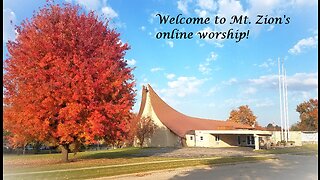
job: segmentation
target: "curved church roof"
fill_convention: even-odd
[[[149,84],[146,89],[143,85],[142,99],[139,112],[137,117],[140,118],[144,110],[146,104],[147,94],[149,92],[150,102],[153,110],[161,122],[174,133],[180,137],[184,137],[187,132],[191,130],[225,130],[248,129],[256,129],[250,126],[238,123],[228,121],[218,120],[212,120],[200,118],[192,117],[186,115],[179,112],[171,107],[160,98],[152,88]]]

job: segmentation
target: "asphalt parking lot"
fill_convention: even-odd
[[[282,154],[275,156],[279,159],[274,159],[263,161],[247,163],[241,163],[225,165],[213,166],[192,167],[186,168],[181,168],[173,170],[168,170],[156,172],[132,175],[115,178],[114,177],[111,179],[128,180],[134,179],[137,180],[147,180],[151,179],[164,180],[196,180],[194,179],[203,180],[274,180],[318,180],[318,155],[294,155]]]

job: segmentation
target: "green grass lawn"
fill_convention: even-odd
[[[222,164],[227,163],[246,162],[264,160],[270,159],[272,157],[224,157],[220,158],[216,157],[211,159],[206,159],[190,160],[186,159],[178,161],[170,162],[158,162],[160,163],[154,162],[149,164],[129,165],[124,166],[120,167],[104,167],[91,169],[75,170],[59,172],[48,172],[33,174],[27,174],[3,176],[7,179],[83,179],[103,177],[110,176],[126,174],[144,172],[155,170],[159,170],[176,168],[183,167],[192,166],[207,165]]]
[[[63,169],[78,168],[82,168],[96,166],[102,166],[120,164],[124,164],[142,162],[179,159],[179,158],[153,157],[136,157],[135,155],[139,154],[141,148],[121,148],[123,149],[107,150],[96,151],[78,152],[75,156],[73,153],[69,153],[69,158],[70,162],[61,162],[61,154],[56,154],[22,155],[4,155],[4,173],[15,173],[37,171],[58,170]]]
[[[318,154],[318,145],[316,144],[305,144],[307,145],[292,147],[282,148],[278,148],[266,150],[258,150],[255,152],[258,152],[264,154],[302,154],[311,155]]]
[[[4,155],[4,179],[84,179],[109,176],[158,170],[190,166],[207,165],[248,161],[253,161],[270,159],[272,157],[212,157],[208,159],[201,159],[158,157],[139,157],[135,156],[142,150],[139,148],[123,148],[123,149],[96,151],[80,152],[73,156],[73,154],[69,154],[71,162],[67,163],[60,162],[61,154],[22,155]],[[158,162],[160,161],[166,161],[164,162]],[[33,174],[27,174],[31,172]],[[25,173],[23,174],[17,174],[19,173]]]

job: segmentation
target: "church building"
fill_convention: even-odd
[[[263,142],[269,139],[273,132],[262,130],[262,129],[238,123],[221,120],[213,120],[187,116],[187,115],[181,113],[171,107],[159,97],[150,85],[145,86],[143,86],[142,93],[142,98],[138,118],[146,117],[150,117],[157,127],[155,132],[151,138],[147,139],[144,146],[151,147],[225,147],[248,146],[254,147],[255,149],[259,149],[259,146],[263,144]]]

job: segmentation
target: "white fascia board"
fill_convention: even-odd
[[[196,130],[196,132],[204,133],[215,134],[248,134],[265,135],[272,135],[272,132],[270,131],[254,130]]]

